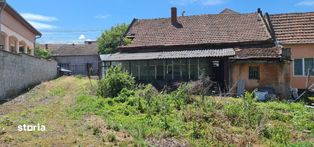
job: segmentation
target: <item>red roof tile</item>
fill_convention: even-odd
[[[259,47],[257,48],[237,48],[235,49],[236,55],[234,58],[237,59],[242,59],[259,58],[277,58],[281,57],[281,50],[283,50],[279,47]]]
[[[275,36],[279,42],[279,43],[284,44],[297,44],[310,43],[314,43],[314,12],[309,12],[305,13],[296,13],[278,14],[270,15],[271,24],[273,25],[274,33],[275,31]]]
[[[153,19],[149,19],[135,20],[126,35],[134,37],[133,42],[129,45],[120,47],[120,48],[141,47],[166,46],[210,44],[233,43],[249,42],[264,41],[270,40],[271,38],[262,19],[258,13],[252,13],[248,14],[227,14],[205,15],[188,16],[178,17],[178,21],[183,27],[176,27],[172,25],[170,18]]]

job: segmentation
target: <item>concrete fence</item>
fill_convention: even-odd
[[[14,54],[1,50],[0,51],[0,100],[6,99],[13,96],[17,95],[24,90],[30,87],[40,83],[43,81],[51,80],[57,76],[57,62],[53,60],[49,60],[41,59],[23,54]]]

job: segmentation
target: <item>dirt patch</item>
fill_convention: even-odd
[[[105,123],[103,119],[98,116],[90,114],[88,114],[83,118],[82,122],[81,120],[83,126],[88,130],[92,130],[93,134],[93,135],[97,136],[101,138],[108,143],[107,144],[107,145],[111,144],[115,145],[119,145],[119,142],[127,143],[128,142],[132,142],[133,139],[130,134],[127,133],[122,131],[117,131],[113,129]]]
[[[188,143],[189,142],[183,139],[169,138],[155,139],[157,138],[155,138],[150,138],[146,140],[149,144],[149,145],[157,147],[188,147],[192,146]]]

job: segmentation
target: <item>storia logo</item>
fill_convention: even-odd
[[[23,124],[25,125],[19,125],[18,127],[18,131],[21,132],[25,131],[26,132],[40,131],[42,132],[46,131],[46,127],[43,125],[38,124],[36,125],[29,125]]]

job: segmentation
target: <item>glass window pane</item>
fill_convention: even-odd
[[[174,63],[173,68],[174,72],[173,70],[174,73],[174,80],[180,80],[181,78],[181,65],[180,60],[173,60],[173,65]]]
[[[313,58],[305,58],[304,61],[304,75],[308,75],[309,73],[310,72],[311,75],[314,75],[313,70],[313,66],[314,68],[313,63]],[[310,71],[312,71],[311,73]]]
[[[140,61],[131,61],[131,73],[133,77],[135,77],[136,80],[140,80]]]
[[[188,59],[181,59],[181,64],[182,76],[182,80],[188,81],[189,77],[188,66]]]
[[[200,68],[199,70],[201,71],[199,73],[201,74],[199,75],[204,74],[207,76],[210,75],[209,63],[210,61],[209,60],[205,58],[203,58],[199,59],[200,66],[199,64]]]
[[[294,75],[303,75],[303,66],[302,68],[303,64],[302,61],[303,63],[302,59],[295,59],[294,62]]]
[[[164,78],[164,60],[158,60],[157,59],[156,64],[157,68],[156,66],[157,72],[157,80],[163,80]]]
[[[140,67],[140,80],[143,81],[147,81],[148,79],[148,71],[147,73],[148,65],[148,61],[139,61]]]
[[[147,81],[154,81],[155,79],[155,72],[156,74],[155,69],[156,65],[156,61],[152,60],[148,61],[149,65],[148,63],[147,72]]]
[[[173,70],[172,72],[173,67],[172,64],[172,60],[166,60],[166,80],[172,80],[172,74]]]
[[[198,59],[190,59],[190,79],[193,80],[197,80],[198,78]]]

